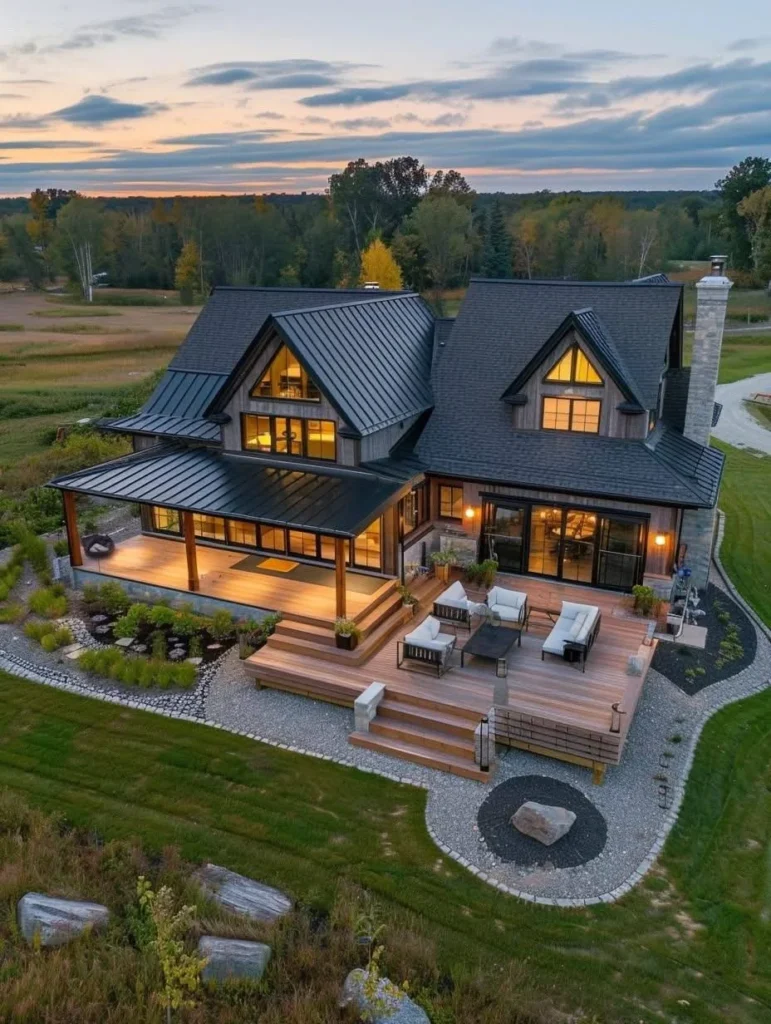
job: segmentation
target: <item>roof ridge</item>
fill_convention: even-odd
[[[343,289],[337,288],[282,286],[250,286],[244,285],[238,286],[218,285],[213,288],[213,292],[223,291],[270,292],[303,293],[320,293],[363,294],[368,291],[364,288],[347,288]],[[384,290],[385,294],[393,296],[407,293],[404,289],[396,290]]]
[[[472,276],[469,284],[478,283],[508,285],[546,285],[580,287],[614,287],[627,288],[654,287],[659,288],[666,287],[680,288],[684,286],[679,282],[668,282],[667,284],[641,281],[591,281],[555,278],[489,278],[478,276]]]
[[[300,316],[305,314],[333,310],[346,310],[362,306],[369,306],[385,302],[413,299],[418,299],[423,302],[421,296],[416,292],[403,292],[401,293],[382,294],[374,293],[379,297],[353,302],[338,303],[313,307],[302,307],[293,309],[277,310],[270,314],[273,318],[280,316]]]

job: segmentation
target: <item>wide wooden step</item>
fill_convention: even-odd
[[[474,738],[472,734],[464,738],[437,728],[425,727],[382,718],[378,715],[370,724],[370,732],[397,741],[403,741],[409,744],[456,755],[474,762]]]
[[[256,685],[285,691],[351,708],[361,689],[330,679],[323,679],[316,677],[312,680],[290,671],[268,664],[246,666],[248,670],[255,680]]]
[[[288,619],[283,619],[276,625],[274,636],[287,637],[307,641],[311,641],[328,646],[335,646],[335,638],[333,626],[319,626]]]
[[[468,722],[473,723],[472,729],[480,723],[481,714],[472,708],[455,705],[449,692],[446,697],[430,696],[414,692],[398,691],[398,703],[445,715],[450,715],[458,718],[459,722]],[[433,682],[433,677],[427,677]]]
[[[430,728],[435,726],[444,732],[460,737],[466,737],[473,736],[474,731],[479,722],[479,718],[471,720],[450,711],[446,713],[429,708],[424,708],[414,704],[408,704],[398,699],[387,697],[379,704],[377,712],[378,719],[384,719],[407,723],[418,728]]]
[[[444,771],[463,777],[483,782],[489,781],[491,772],[484,772],[477,767],[470,758],[437,750],[433,750],[421,745],[368,732],[364,733],[354,732],[349,735],[349,742],[355,746],[375,751],[428,767]]]

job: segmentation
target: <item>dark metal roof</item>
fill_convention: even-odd
[[[208,299],[171,363],[171,370],[193,370],[198,372],[230,374],[269,316],[276,312],[361,301],[365,298],[401,293],[357,290],[289,288],[249,288],[217,287]]]
[[[420,413],[433,406],[430,377],[433,342],[434,318],[418,295],[406,294],[376,298],[361,302],[316,309],[276,313],[271,320],[329,400],[333,403],[349,426],[363,436]]]
[[[642,284],[670,284],[672,283],[666,274],[659,272],[632,280],[630,283],[635,285]]]
[[[404,481],[384,478],[374,473],[335,468],[321,469],[303,462],[297,465],[263,461],[257,457],[228,455],[213,448],[170,445],[157,446],[102,465],[65,475],[50,482],[54,487],[118,500],[162,505],[185,510],[306,529],[349,537],[356,536],[406,489]]]
[[[511,403],[518,404],[517,400],[520,389],[557,346],[569,330],[574,329],[579,333],[605,369],[632,404],[642,410],[644,400],[631,372],[602,319],[590,308],[571,311],[538,351],[533,356],[504,393],[503,398]]]
[[[609,498],[688,507],[711,507],[713,464],[708,456],[704,464],[693,461],[693,452],[689,450],[688,472],[682,472],[672,455],[676,445],[666,440],[661,451],[643,441],[559,431],[513,430],[509,424],[506,443],[502,446],[496,433],[477,432],[471,445],[461,443],[470,427],[466,417],[462,417],[456,431],[434,438],[429,457],[420,441],[416,451],[430,473],[535,489]]]
[[[712,507],[716,504],[724,463],[724,454],[717,449],[696,443],[675,430],[662,426],[645,442],[659,462],[670,469],[686,482],[701,499],[702,507]]]
[[[204,419],[204,411],[227,378],[225,374],[188,371],[168,369],[140,413],[110,422],[107,427],[118,432],[139,433],[220,442],[220,427]]]

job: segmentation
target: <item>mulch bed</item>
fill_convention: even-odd
[[[756,657],[757,637],[754,625],[749,617],[736,602],[713,584],[709,584],[706,593],[699,606],[707,614],[697,621],[708,628],[706,647],[702,650],[664,641],[659,641],[652,663],[653,668],[669,679],[685,693],[692,696],[708,686],[736,675],[751,665]],[[727,660],[720,650],[731,622],[736,627],[741,653],[734,652],[735,656]],[[720,615],[730,615],[730,623],[721,621]]]
[[[478,813],[478,827],[489,849],[504,862],[524,867],[549,866],[563,868],[579,866],[597,857],[606,845],[607,826],[604,818],[597,809],[580,791],[569,785],[545,776],[530,775],[510,779],[495,787],[482,804]],[[530,800],[571,810],[576,814],[576,820],[568,833],[549,847],[538,841],[519,832],[511,823],[511,818],[521,805]]]
[[[237,642],[234,637],[224,640],[215,640],[208,631],[203,630],[198,633],[202,644],[202,664],[204,665],[215,660]],[[88,622],[89,631],[95,640],[106,646],[113,646],[116,640],[112,627],[119,616],[107,616],[102,618],[97,614],[95,622],[93,617],[89,617]],[[130,653],[137,653],[152,657],[152,635],[158,627],[150,625],[141,625],[132,645],[125,649]],[[165,627],[160,629],[166,636],[167,658],[175,648],[184,650],[183,655],[175,655],[170,661],[184,661],[189,655],[190,638],[174,634],[173,627]]]

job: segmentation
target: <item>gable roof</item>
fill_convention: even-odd
[[[209,412],[221,410],[236,387],[247,375],[266,338],[276,330],[355,434],[363,436],[423,412],[433,404],[430,380],[434,330],[434,317],[418,295],[406,293],[372,298],[362,301],[310,309],[277,312],[269,317],[255,342],[247,349],[234,372],[209,408]]]
[[[504,400],[515,400],[520,389],[557,346],[569,330],[574,329],[579,333],[601,364],[630,402],[642,409],[644,400],[631,372],[603,321],[592,308],[571,311],[538,351],[533,356],[502,396]]]
[[[196,439],[200,440],[220,442],[220,429],[217,424],[206,420],[203,413],[227,378],[224,374],[167,369],[152,395],[141,411],[134,415],[111,421],[107,426],[114,431]]]

